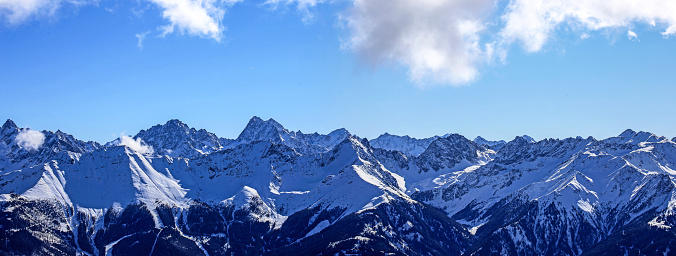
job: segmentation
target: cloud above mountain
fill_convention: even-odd
[[[626,34],[630,40],[639,41],[635,26],[647,25],[666,37],[676,34],[676,2],[656,0],[441,0],[332,0],[261,0],[261,6],[274,6],[285,5],[297,7],[306,22],[312,20],[313,7],[323,4],[347,3],[347,9],[338,11],[339,23],[346,34],[341,40],[344,48],[356,54],[359,59],[374,66],[394,64],[406,67],[411,80],[420,85],[439,84],[463,85],[476,80],[481,74],[482,66],[493,64],[495,59],[505,61],[512,46],[517,45],[531,53],[539,52],[563,33],[577,35],[584,40],[594,32]],[[220,41],[225,29],[223,18],[231,6],[245,0],[144,0],[158,8],[167,24],[158,28],[160,36],[175,33],[183,35],[198,36]],[[53,17],[60,8],[99,4],[99,0],[0,0],[0,19],[11,25],[20,24],[34,17]]]
[[[42,132],[28,129],[24,129],[16,136],[15,140],[18,145],[28,150],[36,150],[41,147],[45,140],[45,136]]]
[[[144,154],[152,154],[155,152],[154,151],[153,147],[146,144],[140,138],[134,139],[132,137],[125,135],[121,135],[117,144],[117,145],[121,146],[125,146],[139,153]]]

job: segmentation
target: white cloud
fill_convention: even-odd
[[[65,4],[76,6],[79,6],[98,2],[98,0],[0,0],[0,18],[9,24],[16,25],[23,23],[31,18],[54,17],[55,13]]]
[[[163,9],[162,16],[169,21],[168,25],[161,27],[162,35],[170,34],[178,30],[181,34],[185,33],[198,36],[209,37],[217,41],[221,40],[224,29],[222,22],[223,17],[225,14],[226,8],[242,0],[148,0]]]
[[[662,34],[666,37],[676,34],[676,1],[648,0],[508,0],[504,11],[498,8],[500,0],[352,0],[354,4],[344,18],[350,35],[345,45],[373,64],[396,62],[407,67],[412,80],[457,84],[471,82],[478,76],[480,67],[495,57],[504,60],[512,43],[519,43],[529,52],[538,52],[559,32],[574,32],[583,40],[589,37],[591,32],[602,30],[630,29],[636,23],[643,23],[666,28]],[[636,33],[630,30],[627,36],[633,40],[638,40]],[[276,2],[295,2],[292,0],[268,0]]]
[[[138,41],[137,45],[139,49],[143,49],[143,43],[145,39],[145,37],[151,32],[149,31],[141,33],[139,33],[135,34],[135,36],[138,40]]]
[[[636,33],[634,31],[628,30],[627,34],[627,38],[628,36],[629,40],[634,41],[638,41],[638,37]]]
[[[15,139],[16,142],[19,146],[28,150],[36,150],[41,147],[45,140],[45,136],[42,132],[28,129],[22,129]]]
[[[139,153],[144,154],[152,154],[154,153],[154,149],[150,146],[145,144],[140,138],[137,138],[136,140],[129,136],[125,135],[121,135],[119,138],[119,142],[116,144],[119,146],[123,145]]]
[[[162,35],[166,35],[175,32],[192,35],[207,37],[220,41],[225,28],[222,24],[222,20],[227,8],[244,0],[146,0],[162,9],[162,16],[170,23],[161,27]],[[65,7],[77,7],[88,4],[96,4],[101,0],[0,0],[0,20],[3,20],[12,25],[17,25],[25,22],[32,18],[39,18],[54,17],[58,10]],[[144,9],[140,11],[133,11],[136,15],[140,15]],[[104,7],[105,10],[113,10],[108,8]]]
[[[558,29],[564,27],[575,32],[585,33],[591,31],[629,27],[634,23],[639,22],[654,25],[662,24],[669,27],[661,34],[668,36],[676,33],[676,2],[659,0],[511,0],[502,18],[505,22],[505,26],[500,32],[502,39],[501,45],[507,45],[516,41],[520,42],[527,51],[532,52],[540,51],[545,44],[554,36]]]
[[[375,64],[394,62],[408,66],[410,78],[419,84],[438,83],[463,84],[474,80],[478,75],[478,65],[485,63],[489,55],[493,53],[493,47],[480,43],[480,35],[484,29],[484,20],[493,7],[493,0],[422,0],[418,1],[400,0],[354,0],[354,5],[344,18],[350,35],[344,46],[354,51],[368,61]]]
[[[667,38],[671,35],[672,35],[676,34],[676,24],[674,24],[672,23],[663,33],[662,31],[662,35],[666,37]]]
[[[571,33],[584,41],[598,31],[627,31],[627,37],[632,40],[638,40],[634,24],[643,23],[655,27],[665,38],[676,34],[676,1],[652,0],[415,0],[264,0],[263,6],[294,5],[303,13],[305,22],[313,18],[311,8],[321,4],[329,4],[344,1],[352,4],[350,8],[340,14],[342,24],[348,33],[343,41],[343,47],[356,53],[362,59],[374,65],[397,63],[407,68],[411,80],[421,85],[438,83],[445,84],[464,84],[476,80],[480,73],[481,67],[496,57],[504,61],[512,45],[519,44],[528,52],[538,52],[561,33]],[[223,18],[229,7],[244,0],[142,0],[145,4],[159,7],[168,24],[160,27],[161,35],[177,33],[210,38],[220,42],[224,32]],[[19,24],[34,17],[53,16],[60,8],[96,3],[100,0],[0,0],[0,19],[10,24]],[[136,34],[139,48],[143,48],[143,41],[147,33]]]

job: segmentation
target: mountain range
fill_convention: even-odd
[[[625,131],[617,136],[600,140],[592,137],[535,140],[525,135],[506,141],[489,141],[480,137],[470,140],[459,134],[449,134],[422,139],[386,134],[369,141],[340,128],[327,134],[290,132],[276,121],[253,117],[236,139],[221,138],[203,129],[197,130],[175,119],[105,144],[81,141],[64,132],[37,131],[19,127],[8,119],[0,129],[0,250],[3,255],[412,255],[667,255],[676,250],[676,200],[676,141],[647,132]]]

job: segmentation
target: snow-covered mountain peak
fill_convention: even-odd
[[[454,143],[469,143],[470,141],[470,140],[463,136],[459,134],[455,133],[451,134],[449,134],[449,135],[442,138],[445,139]]]
[[[488,144],[489,141],[480,136],[477,136],[473,141],[478,144]]]
[[[193,158],[203,154],[207,154],[222,149],[228,141],[220,139],[214,134],[203,129],[197,130],[176,119],[172,119],[161,125],[156,125],[146,130],[141,130],[133,139],[140,139],[146,143],[154,149],[156,153],[163,155],[168,155],[174,157],[180,157]]]
[[[276,142],[282,142],[281,134],[284,133],[288,134],[289,132],[280,124],[273,119],[269,119],[265,121],[258,117],[254,115],[250,120],[244,129],[240,134],[236,140],[243,142],[248,142],[262,140],[270,140]]]
[[[18,129],[18,127],[11,119],[7,119],[5,123],[3,124],[1,129],[4,131],[4,130],[13,129]]]
[[[401,136],[397,135],[393,135],[386,132],[375,139],[371,140],[370,143],[373,147],[388,150],[392,150],[401,152],[408,156],[416,156],[421,154],[435,139],[440,138],[437,136],[423,139],[419,139],[413,138],[407,135]]]
[[[531,137],[527,135],[521,135],[523,136],[519,136],[531,143],[533,143],[537,142],[536,140]]]
[[[257,116],[253,116],[249,121],[247,127],[249,124],[253,125],[258,126],[262,124],[274,126],[276,128],[280,130],[284,130],[285,129],[280,123],[275,120],[271,118],[267,119],[269,120],[264,120]]]
[[[536,141],[531,137],[527,135],[524,135],[520,136],[516,136],[513,140],[508,142],[509,145],[509,143],[520,144],[524,144],[535,143]]]
[[[584,139],[580,137],[576,138],[556,139],[548,138],[534,143],[528,142],[525,138],[518,137],[511,141],[498,151],[493,161],[495,163],[507,165],[519,162],[533,162],[540,158],[549,158],[562,159],[568,157],[574,153],[581,152],[583,148],[598,142],[593,138]]]
[[[333,137],[336,136],[347,136],[351,135],[350,133],[347,129],[343,128],[339,128],[329,133],[328,135]]]
[[[630,129],[627,129],[618,136],[609,138],[603,141],[621,144],[632,144],[637,145],[643,142],[661,142],[669,139],[665,137],[656,135],[652,133],[648,132],[641,131],[637,132]]]
[[[326,135],[315,133],[309,134],[305,134],[300,131],[295,132],[287,130],[279,123],[273,119],[269,119],[265,121],[258,117],[254,116],[249,122],[245,128],[237,138],[237,143],[247,143],[255,141],[271,141],[275,143],[285,144],[300,153],[307,154],[322,153],[330,150],[336,145],[351,135],[347,130],[343,129],[336,130]]]
[[[438,138],[431,143],[427,149],[416,158],[416,161],[421,170],[426,172],[430,170],[438,171],[444,169],[450,169],[455,167],[460,164],[469,166],[482,163],[489,161],[494,152],[458,134],[450,134],[449,136]]]
[[[191,128],[186,124],[177,119],[170,119],[164,125],[160,124],[153,126],[149,129],[140,131],[137,135],[144,134],[170,133],[175,134],[184,133],[188,134],[190,131],[195,129]]]
[[[171,119],[167,121],[164,126],[173,126],[180,127],[184,129],[189,129],[189,128],[186,124],[181,121],[177,119]]]
[[[628,137],[632,137],[636,135],[637,134],[634,130],[630,129],[627,129],[621,133],[618,137],[624,137],[624,138]]]
[[[348,151],[351,153],[359,153],[361,152],[366,153],[370,151],[370,145],[367,139],[360,139],[358,136],[351,135],[346,138],[337,144],[332,150],[332,152],[337,154],[340,152],[344,152]]]
[[[9,119],[7,119],[7,120],[0,129],[0,139],[7,140],[12,136],[13,135],[19,132],[19,129],[13,121]]]
[[[86,142],[76,139],[73,135],[57,130],[56,132],[46,131],[41,131],[45,136],[45,141],[43,146],[47,148],[51,151],[56,152],[67,151],[77,153],[83,153],[90,152],[102,146],[99,143],[91,141]]]
[[[379,161],[373,154],[373,149],[369,144],[368,139],[362,139],[356,136],[350,136],[334,147],[335,148],[327,154],[330,157],[324,158],[330,161],[324,165],[331,169],[338,170],[342,170],[334,174],[331,182],[335,184],[343,183],[347,187],[352,187],[356,186],[360,187],[361,195],[357,196],[360,200],[351,199],[352,202],[346,202],[344,203],[352,204],[365,199],[371,200],[373,198],[380,195],[384,192],[397,195],[405,199],[409,198],[403,192],[405,189],[405,182],[401,176],[383,168]],[[350,191],[358,191],[342,188],[331,188],[345,191],[339,193],[342,197]],[[357,180],[366,182],[359,186]]]
[[[136,250],[146,254],[211,255],[278,255],[357,254],[494,255],[539,255],[553,252],[564,255],[637,254],[659,255],[674,250],[675,204],[676,144],[651,133],[628,131],[602,142],[591,138],[543,139],[536,142],[527,136],[519,136],[496,152],[484,138],[468,139],[458,133],[432,139],[418,156],[406,156],[401,151],[376,148],[376,144],[388,141],[401,148],[405,140],[420,142],[414,138],[386,133],[372,142],[353,135],[343,128],[327,134],[290,132],[275,121],[253,117],[245,130],[263,139],[235,141],[227,147],[214,135],[203,130],[196,130],[175,119],[138,133],[135,143],[154,141],[157,150],[168,149],[179,157],[145,154],[128,145],[100,147],[80,141],[63,132],[32,131],[44,135],[44,142],[35,150],[27,150],[16,142],[18,133],[30,131],[5,121],[0,140],[0,233],[7,238],[0,251],[21,256],[56,247],[50,255],[114,255]],[[210,154],[202,154],[209,141],[222,145]],[[184,156],[191,153],[200,154],[194,158]]]
[[[472,141],[480,145],[497,150],[506,144],[507,142],[503,140],[495,141],[491,141],[484,138],[480,136],[478,136]]]
[[[100,144],[90,141],[86,142],[76,139],[71,135],[58,130],[57,132],[32,130],[28,128],[18,128],[10,119],[4,124],[0,134],[0,172],[7,170],[15,170],[44,164],[50,160],[63,157],[76,157],[77,155],[92,151],[100,147]]]

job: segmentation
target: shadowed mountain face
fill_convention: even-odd
[[[253,117],[237,139],[225,139],[175,120],[140,131],[132,139],[154,150],[140,152],[118,140],[104,145],[80,141],[63,132],[37,131],[19,128],[9,119],[0,129],[0,234],[0,252],[10,255],[342,255],[348,254],[445,255],[529,255],[668,254],[676,249],[674,229],[676,142],[647,132],[625,131],[618,136],[602,140],[577,138],[534,140],[527,136],[520,136],[508,142],[486,140],[480,137],[470,140],[456,133],[422,140],[385,134],[369,142],[341,128],[326,135],[289,131],[276,121]]]

